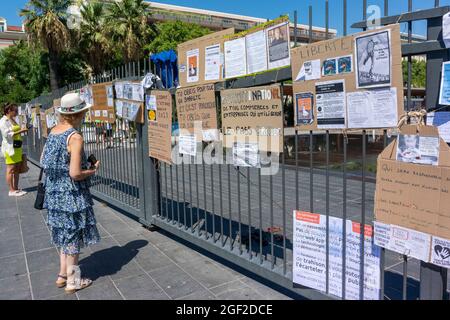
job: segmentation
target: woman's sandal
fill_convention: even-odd
[[[69,294],[72,294],[78,291],[88,287],[92,284],[92,280],[83,278],[81,278],[81,272],[79,266],[72,266],[72,270],[68,272],[68,279],[66,285],[65,292]]]
[[[56,281],[56,285],[58,288],[62,288],[66,286],[67,278],[67,276],[62,275],[58,275],[58,280]],[[59,279],[63,279],[63,281],[59,281]]]

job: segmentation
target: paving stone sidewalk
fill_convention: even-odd
[[[131,299],[234,299],[238,300],[261,299],[275,300],[291,298],[249,276],[198,252],[161,230],[151,231],[144,228],[140,224],[105,205],[95,201],[95,211],[102,240],[99,244],[83,250],[80,259],[80,265],[84,274],[94,280],[93,286],[72,295],[68,295],[54,285],[59,268],[58,254],[56,248],[50,244],[50,234],[45,222],[46,211],[38,211],[33,208],[38,175],[38,169],[30,164],[31,168],[30,172],[22,176],[20,186],[30,193],[20,198],[8,198],[5,182],[5,165],[0,159],[0,299],[38,299],[73,300],[94,299],[98,300]]]

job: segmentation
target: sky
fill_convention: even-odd
[[[158,2],[224,12],[258,17],[268,19],[272,19],[288,13],[292,21],[294,16],[294,11],[298,10],[299,23],[308,24],[308,9],[310,5],[313,7],[313,25],[325,27],[325,0],[207,0],[159,0]],[[10,25],[21,25],[21,19],[18,15],[19,10],[27,3],[27,0],[2,0],[0,3],[0,16],[5,17]],[[329,0],[330,20],[329,24],[331,28],[338,29],[338,35],[342,35],[343,29],[343,24],[342,20],[343,12],[343,0]],[[362,6],[363,0],[347,0],[348,6],[348,26],[355,22],[362,20]],[[408,0],[389,0],[389,15],[400,14],[407,11],[408,7]],[[413,0],[413,11],[433,7],[436,0]],[[426,31],[426,22],[414,22],[413,27],[413,33],[425,35]],[[368,0],[368,5],[379,5],[383,14],[384,8],[384,0]],[[441,5],[450,5],[450,0],[440,0]],[[402,31],[407,33],[407,27],[403,24]],[[347,33],[352,33],[360,30],[353,30],[349,28]]]

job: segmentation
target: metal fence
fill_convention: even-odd
[[[83,127],[87,153],[94,153],[103,164],[94,182],[93,192],[95,196],[119,208],[146,225],[155,225],[181,238],[295,293],[312,299],[335,298],[328,293],[306,288],[294,288],[292,282],[292,244],[293,238],[292,211],[300,210],[323,214],[327,217],[338,217],[365,224],[373,223],[376,157],[389,141],[386,131],[377,132],[364,130],[344,136],[330,131],[302,132],[292,128],[285,130],[284,151],[280,156],[280,171],[272,176],[261,175],[261,169],[236,167],[228,164],[196,164],[188,158],[181,164],[168,165],[148,157],[148,144],[147,125],[132,124],[124,120],[117,120],[113,126],[88,124]],[[409,42],[402,45],[402,55],[408,59],[406,106],[411,107],[411,64],[413,55],[427,55],[427,69],[426,108],[436,109],[441,64],[449,58],[442,40],[442,16],[449,11],[450,7],[439,7],[439,1],[435,1],[435,8],[412,12],[412,1],[408,1],[410,12],[397,16],[388,16],[389,1],[384,1],[385,9],[381,24],[407,23]],[[382,249],[381,261],[381,299],[447,299],[447,274],[446,270]],[[285,86],[291,79],[291,69],[284,69],[216,84],[216,91],[228,88],[240,88],[275,83]],[[93,83],[122,79],[137,79],[153,69],[151,65],[143,61],[111,70],[93,79]],[[38,161],[44,143],[33,130],[28,136],[26,144],[30,157],[34,162]],[[424,19],[427,23],[427,40],[423,43],[412,43],[412,22]],[[86,83],[77,83],[48,96],[37,98],[31,103],[41,103],[45,107],[66,91],[82,87]],[[367,1],[363,1],[363,21],[352,25],[353,28],[367,29]],[[360,283],[364,281],[364,244],[361,240]],[[347,1],[343,0],[343,34],[347,35]],[[309,9],[310,38],[312,42],[312,27],[313,7]],[[326,0],[325,13],[327,32],[329,24],[329,6]],[[346,270],[346,250],[343,246],[343,269]],[[364,288],[360,284],[360,299],[364,299]],[[327,228],[326,247],[329,251],[329,232]],[[345,293],[346,277],[344,272],[342,288]],[[328,284],[329,260],[327,260],[326,280]]]

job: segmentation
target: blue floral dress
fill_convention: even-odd
[[[47,223],[51,229],[52,239],[52,243],[62,250],[64,254],[73,255],[79,254],[81,248],[99,242],[100,238],[93,210],[93,201],[89,190],[90,184],[90,179],[79,181],[74,181],[69,174],[70,155],[67,150],[67,140],[69,136],[78,131],[72,128],[60,134],[49,134],[44,150],[41,163],[44,169],[45,175],[45,190],[44,207],[48,210]],[[84,170],[88,168],[88,163],[86,157],[83,151],[82,160],[82,167]]]

